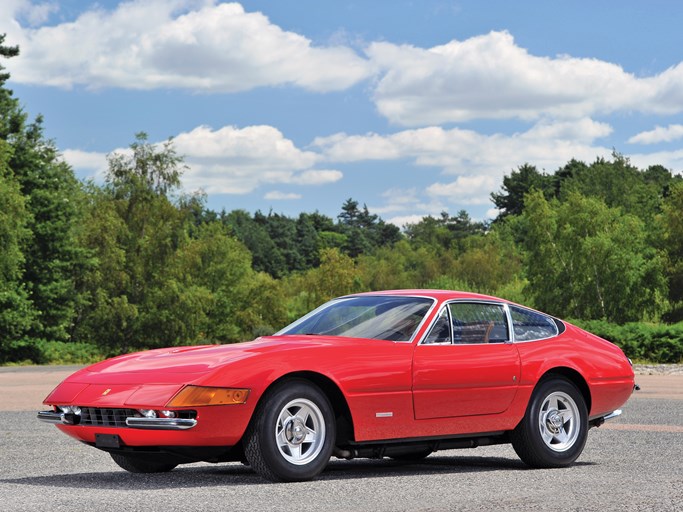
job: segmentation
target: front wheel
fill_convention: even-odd
[[[336,426],[332,408],[325,394],[313,384],[303,380],[291,380],[283,383],[267,394],[257,408],[245,435],[244,446],[245,455],[252,468],[263,477],[272,481],[303,481],[315,478],[326,467],[332,452],[336,435]]]
[[[555,377],[540,383],[533,393],[524,418],[511,434],[512,445],[519,457],[530,466],[538,468],[551,468],[568,466],[578,458],[584,448],[588,433],[587,408],[583,396],[574,384],[561,377]]]

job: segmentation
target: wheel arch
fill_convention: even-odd
[[[313,371],[295,371],[281,376],[272,382],[264,391],[259,400],[259,404],[268,393],[288,380],[304,380],[310,382],[318,387],[327,397],[331,405],[335,415],[337,426],[337,434],[336,445],[338,446],[354,440],[354,431],[353,418],[347,401],[339,386],[331,379],[327,376]]]
[[[537,386],[544,381],[554,377],[562,377],[574,384],[578,388],[582,395],[586,404],[586,408],[590,416],[592,401],[590,389],[586,380],[579,372],[574,369],[567,367],[556,367],[546,371],[538,381]]]

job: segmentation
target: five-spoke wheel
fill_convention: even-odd
[[[547,468],[552,467],[564,467],[574,462],[582,452],[586,441],[588,428],[587,409],[583,396],[574,384],[562,377],[552,377],[540,382],[533,394],[525,415],[521,422],[511,434],[511,441],[516,452],[523,461],[533,467]]]
[[[308,399],[296,399],[284,406],[280,412],[275,429],[276,442],[280,453],[285,460],[296,465],[304,465],[314,460],[323,449],[326,431],[325,422],[321,411],[317,405]]]
[[[333,410],[326,395],[315,385],[303,380],[293,379],[281,383],[269,391],[260,402],[245,435],[244,446],[245,455],[252,468],[264,478],[274,481],[301,481],[313,479],[325,468],[333,451],[336,432],[336,426]]]
[[[571,448],[574,444],[579,435],[580,431],[579,421],[581,417],[576,402],[567,394],[563,392],[554,392],[546,397],[541,406],[538,417],[538,425],[541,436],[546,445],[552,450],[558,452],[563,452]]]

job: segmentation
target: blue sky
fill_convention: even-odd
[[[674,1],[536,2],[515,1],[390,1],[266,0],[229,3],[210,0],[54,1],[2,0],[0,27],[10,44],[20,44],[21,56],[4,63],[12,75],[10,85],[31,115],[44,114],[46,131],[81,178],[102,179],[108,153],[125,150],[139,130],[147,132],[152,143],[173,137],[189,168],[184,177],[185,191],[204,190],[209,208],[273,211],[290,215],[317,210],[335,218],[346,198],[352,197],[383,218],[399,225],[447,210],[453,215],[463,208],[478,220],[496,216],[488,194],[499,189],[504,175],[526,162],[551,173],[572,158],[589,162],[617,150],[641,168],[660,163],[678,174],[683,170],[683,41],[680,29],[683,3]]]

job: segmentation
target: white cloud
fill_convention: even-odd
[[[185,185],[190,189],[201,188],[208,193],[245,194],[251,192],[262,185],[278,183],[308,185],[316,185],[330,183],[341,179],[342,175],[340,171],[327,169],[319,170],[312,168],[320,157],[316,153],[300,150],[275,127],[261,125],[242,128],[227,126],[214,131],[206,126],[200,126],[189,132],[179,134],[174,140],[177,152],[183,156],[190,169],[184,176]]]
[[[369,208],[374,213],[388,213],[404,211],[408,211],[421,214],[421,216],[433,215],[437,215],[446,209],[439,199],[433,196],[425,197],[422,191],[418,191],[417,188],[405,189],[393,188],[386,191],[381,195],[386,201],[384,206]]]
[[[59,8],[58,4],[51,2],[38,2],[34,3],[27,0],[3,0],[3,7],[4,15],[0,13],[0,21],[8,21],[12,19],[17,18],[27,22],[32,26],[40,25],[48,20],[51,14],[57,12]]]
[[[50,12],[26,2],[11,1],[11,6],[0,19],[10,25],[9,40],[22,46],[22,55],[11,63],[12,79],[17,82],[66,87],[81,85],[91,88],[116,87],[131,89],[178,88],[210,92],[237,92],[259,87],[291,84],[315,91],[343,90],[368,77],[371,72],[370,64],[351,49],[343,46],[316,47],[304,36],[283,30],[261,13],[247,13],[239,3],[218,3],[214,0],[137,0],[120,3],[112,12],[95,6],[79,15],[73,22],[35,28],[21,27],[15,18],[28,9],[36,16],[46,16]]]
[[[336,170],[329,170],[325,169],[321,170],[316,170],[312,169],[310,170],[306,170],[292,177],[291,183],[294,183],[304,185],[319,185],[333,183],[343,178],[343,172]]]
[[[136,89],[178,88],[204,92],[240,92],[258,87],[291,85],[318,92],[344,90],[375,75],[372,95],[379,113],[394,123],[406,126],[424,126],[478,119],[576,119],[621,111],[666,115],[683,112],[683,62],[653,76],[638,77],[616,64],[591,58],[535,56],[517,44],[510,32],[494,32],[427,48],[376,41],[365,45],[365,56],[358,55],[351,47],[357,45],[341,30],[329,46],[314,46],[309,38],[276,26],[261,12],[246,12],[239,3],[220,3],[216,0],[130,0],[108,10],[95,4],[72,21],[35,27],[20,25],[26,19],[29,26],[46,20],[58,3],[33,3],[28,0],[4,0],[0,22],[11,43],[21,45],[22,55],[8,63],[14,82],[67,87],[82,85],[89,88],[114,87]]]
[[[373,42],[365,52],[382,74],[373,95],[380,113],[394,123],[410,126],[437,124],[475,119],[499,119],[516,118],[531,120],[546,116],[561,118],[578,118],[621,110],[661,114],[671,114],[683,111],[683,62],[655,76],[640,78],[626,72],[618,65],[595,59],[558,56],[553,58],[533,55],[516,44],[512,35],[507,32],[493,32],[461,41],[454,40],[446,44],[427,49],[384,42]]]
[[[495,219],[500,214],[500,210],[496,208],[491,208],[486,211],[486,212],[483,220],[490,219]]]
[[[287,193],[280,191],[270,191],[264,195],[264,199],[271,200],[297,200],[302,198],[302,194],[291,193]]]
[[[106,153],[80,151],[82,150],[67,149],[62,152],[63,159],[77,171],[80,176],[84,178],[91,178],[99,181],[103,180],[104,175],[107,169]]]
[[[434,196],[446,198],[451,202],[458,204],[471,205],[482,205],[490,203],[489,194],[496,189],[497,181],[493,176],[481,175],[459,176],[455,181],[448,183],[435,183],[427,187],[427,193]]]
[[[662,142],[669,142],[683,138],[683,125],[677,124],[673,124],[666,127],[657,126],[654,130],[641,132],[627,140],[629,144],[656,144]]]
[[[387,219],[386,222],[393,224],[400,228],[404,228],[409,224],[416,224],[420,222],[426,215],[405,215],[403,216],[397,216]]]
[[[205,126],[200,126],[188,132],[184,132],[174,137],[174,148],[188,167],[182,179],[184,187],[189,190],[201,189],[210,194],[247,194],[262,186],[280,183],[306,186],[330,184],[341,179],[344,175],[338,170],[313,168],[320,157],[316,153],[300,150],[278,130],[270,126],[261,125],[242,128],[228,126],[215,130]],[[63,153],[65,160],[82,173],[101,179],[106,168],[106,155],[102,153],[91,153],[67,148]],[[127,152],[127,149],[112,149],[116,153]]]
[[[551,122],[539,122],[527,131],[508,135],[499,133],[488,135],[458,128],[448,129],[433,127],[402,131],[387,135],[371,133],[363,136],[339,134],[328,137],[319,137],[314,140],[313,147],[320,148],[326,160],[334,162],[349,162],[367,160],[383,160],[412,159],[417,166],[434,166],[449,174],[470,175],[481,173],[498,175],[509,170],[510,166],[530,162],[540,167],[553,169],[565,163],[572,158],[592,160],[597,155],[609,155],[611,150],[593,145],[595,140],[611,133],[611,126],[588,119],[580,119],[575,121]]]
[[[396,200],[388,200],[386,205],[375,207],[372,211],[385,213],[403,211],[437,213],[444,209],[441,202],[457,205],[484,205],[489,203],[489,194],[498,189],[504,175],[517,166],[527,162],[551,173],[571,159],[592,161],[598,156],[608,158],[613,150],[595,144],[596,140],[611,133],[610,125],[586,119],[579,119],[574,121],[550,122],[539,122],[526,131],[509,135],[499,133],[486,135],[469,130],[434,127],[406,130],[388,135],[368,134],[363,136],[339,134],[315,139],[312,146],[320,149],[324,158],[332,162],[351,162],[367,160],[412,160],[414,165],[437,168],[442,174],[458,176],[452,181],[434,183],[425,187],[428,199],[418,200],[416,194],[408,195],[410,205],[401,210]],[[438,198],[440,203],[426,207]]]
[[[679,150],[665,151],[642,154],[626,154],[632,164],[641,169],[644,169],[652,165],[661,165],[675,173],[679,174],[683,174],[683,149]]]

